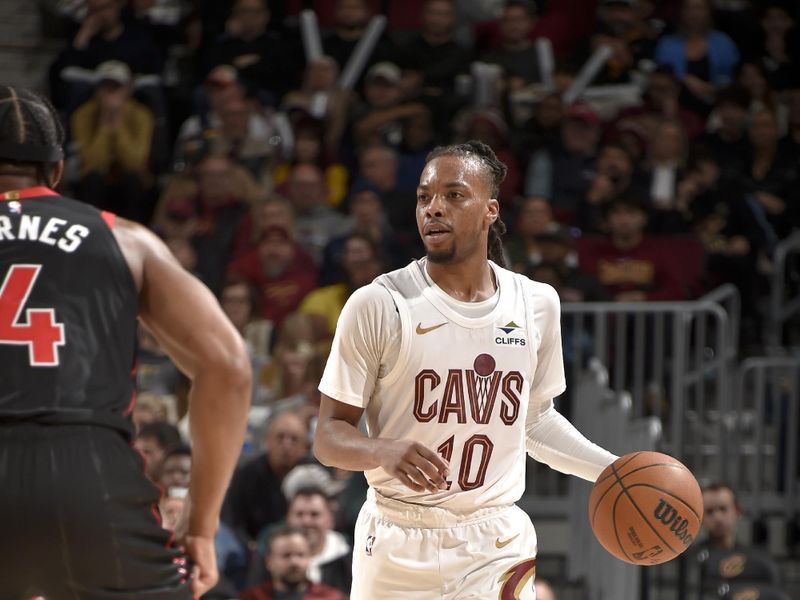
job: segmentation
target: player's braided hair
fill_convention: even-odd
[[[493,198],[498,198],[500,185],[505,179],[507,171],[506,165],[498,159],[491,147],[479,141],[470,140],[463,143],[437,147],[429,153],[426,159],[426,163],[436,158],[444,156],[453,156],[476,159],[481,165],[491,182],[491,193]],[[489,229],[488,244],[488,259],[505,268],[506,264],[503,248],[502,237],[506,232],[506,227],[499,215]]]
[[[64,132],[54,107],[47,99],[29,90],[0,85],[0,150],[0,173],[11,174],[27,174],[33,170],[39,182],[50,184],[48,173],[53,162],[61,157],[61,151],[64,141]]]

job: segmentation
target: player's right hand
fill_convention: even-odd
[[[187,535],[182,540],[185,548],[191,559],[193,565],[192,572],[192,591],[195,598],[199,598],[216,584],[219,578],[214,547],[214,540],[210,537]]]
[[[442,457],[418,442],[411,440],[402,439],[400,440],[389,440],[381,447],[380,456],[380,466],[388,473],[399,480],[407,487],[418,492],[436,492],[447,488],[446,478],[449,474],[449,465]]]

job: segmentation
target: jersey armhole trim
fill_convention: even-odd
[[[117,216],[116,214],[106,211],[101,211],[101,217],[106,224],[110,230],[114,228]]]
[[[531,364],[535,364],[538,370],[538,349],[533,342],[536,338],[535,332],[537,328],[536,317],[532,295],[533,293],[533,286],[527,285],[529,279],[519,274],[515,274],[514,277],[520,288],[526,315],[526,326],[528,338],[531,342],[528,346],[529,353],[531,358]],[[536,373],[536,368],[531,374],[531,387],[533,383]],[[531,297],[527,296],[530,292]]]
[[[407,364],[410,347],[410,335],[404,335],[404,332],[410,332],[410,315],[401,295],[398,291],[386,287],[385,289],[390,293],[393,302],[400,318],[400,346],[395,364],[380,382],[384,385],[388,385],[396,381],[399,376],[403,371],[403,367]]]

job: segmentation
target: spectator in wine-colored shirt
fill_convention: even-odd
[[[229,274],[242,276],[255,285],[261,292],[262,316],[279,326],[285,317],[296,309],[302,300],[317,285],[317,271],[309,257],[297,244],[288,230],[279,226],[269,226],[264,229],[259,243],[256,248],[235,261],[229,267]]]
[[[591,275],[595,275],[614,299],[621,302],[653,300],[677,300],[685,298],[685,293],[671,266],[674,257],[664,252],[665,247],[646,235],[647,213],[642,203],[631,197],[621,196],[608,203],[607,216],[608,238],[593,246],[593,251],[581,257],[580,269]]]

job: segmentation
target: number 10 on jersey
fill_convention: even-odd
[[[494,445],[486,435],[477,434],[470,437],[465,443],[462,451],[461,462],[458,472],[458,486],[465,491],[476,489],[484,485],[487,470]],[[437,451],[448,463],[451,461],[455,442],[455,436],[451,436],[437,447]],[[476,451],[480,453],[477,469],[473,469],[473,461]],[[447,490],[451,488],[453,482],[447,481]]]
[[[30,366],[55,366],[59,365],[58,347],[65,345],[64,324],[56,322],[55,310],[51,308],[26,308],[24,320],[19,319],[24,307],[41,271],[42,265],[15,264],[11,266],[0,288],[0,345],[26,345],[28,349]]]

